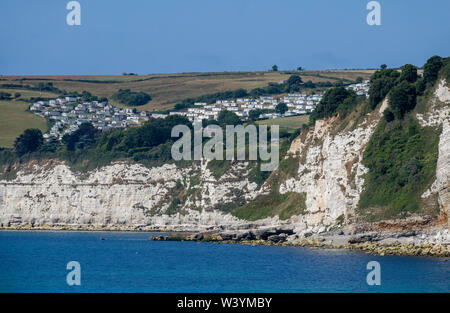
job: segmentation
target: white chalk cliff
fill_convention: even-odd
[[[170,164],[152,168],[147,168],[141,165],[122,162],[103,167],[82,175],[74,172],[65,164],[53,159],[43,164],[29,164],[18,172],[14,179],[0,180],[0,226],[4,227],[16,225],[42,225],[93,226],[97,228],[199,230],[221,227],[235,227],[249,223],[217,209],[219,206],[235,200],[240,196],[249,202],[269,187],[265,184],[261,188],[248,180],[248,163],[235,163],[225,175],[216,179],[207,168],[205,163],[183,168]],[[356,125],[336,131],[337,120],[333,118],[317,121],[314,128],[293,141],[287,157],[298,156],[299,162],[298,174],[279,185],[279,193],[296,192],[306,194],[306,214],[291,217],[286,223],[294,223],[298,232],[319,232],[329,229],[339,223],[352,223],[364,183],[364,175],[367,171],[362,162],[362,154],[387,106],[386,100],[380,108],[369,114]],[[450,167],[450,93],[447,82],[441,80],[433,96],[434,103],[428,112],[416,116],[422,125],[442,126],[435,182],[421,197],[428,197],[437,193],[441,209],[441,217],[448,220]],[[184,202],[177,207],[177,212],[169,214],[174,197],[183,192]],[[276,216],[259,222],[272,225],[280,222]],[[198,178],[192,187],[191,182],[194,175]]]

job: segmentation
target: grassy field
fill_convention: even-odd
[[[29,104],[21,101],[0,101],[0,147],[12,147],[15,139],[27,128],[37,128],[44,132],[47,132],[47,124],[45,119],[27,111]]]
[[[364,79],[369,79],[370,77],[374,72],[374,70],[324,70],[320,71],[307,71],[303,72],[306,74],[304,81],[309,80],[307,79],[308,75],[313,76],[327,77],[331,78],[347,80],[351,81],[355,81],[358,77],[362,77]]]
[[[296,129],[301,128],[303,124],[307,124],[309,120],[309,115],[302,115],[300,116],[296,116],[279,118],[266,120],[261,120],[256,122],[257,124],[264,125],[279,125],[280,129],[285,129],[289,131],[292,131]]]
[[[47,128],[45,120],[26,111],[27,105],[22,101],[28,101],[32,97],[44,97],[48,98],[57,97],[57,94],[24,89],[1,88],[1,84],[29,85],[37,87],[40,82],[44,83],[53,82],[53,85],[61,90],[81,92],[85,90],[99,97],[108,97],[111,103],[120,107],[124,106],[111,100],[111,96],[120,89],[130,89],[134,91],[142,91],[152,95],[153,99],[147,105],[136,108],[140,110],[158,111],[172,108],[176,104],[187,98],[196,97],[221,91],[228,91],[243,88],[249,90],[259,87],[265,87],[269,83],[276,83],[285,80],[295,73],[301,76],[303,81],[322,82],[337,82],[342,79],[346,82],[354,81],[358,77],[365,79],[369,78],[374,71],[368,70],[331,70],[327,71],[275,72],[231,72],[209,73],[184,73],[174,74],[87,76],[0,76],[0,91],[8,92],[13,95],[17,92],[21,94],[19,101],[2,102],[0,116],[0,146],[11,146],[14,140],[25,128],[36,127],[43,130]],[[280,127],[291,131],[302,126],[302,124],[307,122],[308,117],[290,117],[288,118],[262,121],[258,123],[272,124],[279,123]]]
[[[0,88],[0,92],[4,92],[9,93],[14,97],[15,93],[20,93],[21,95],[17,100],[29,101],[31,97],[32,98],[40,97],[45,98],[53,98],[58,97],[58,94],[53,93],[49,92],[41,92],[33,90],[21,89],[10,89]]]
[[[184,99],[222,91],[235,90],[239,88],[250,90],[254,88],[266,86],[270,82],[276,83],[286,79],[295,72],[222,72],[220,73],[196,73],[162,74],[122,76],[118,75],[114,76],[1,76],[0,84],[25,84],[37,86],[39,82],[53,82],[54,86],[62,90],[80,92],[85,90],[99,97],[109,97],[120,89],[130,89],[134,91],[142,91],[152,95],[153,100],[146,105],[137,109],[150,111],[168,109]],[[369,78],[373,71],[367,70],[338,70],[334,71],[308,71],[296,72],[304,81],[321,82],[329,81],[336,82],[340,80],[349,81],[361,77],[365,79]],[[111,102],[116,105],[121,106],[120,104]]]

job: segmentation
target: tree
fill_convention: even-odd
[[[221,110],[218,116],[218,120],[217,120],[220,126],[232,125],[236,125],[241,124],[241,121],[239,117],[234,113],[230,111],[226,110]]]
[[[401,67],[400,81],[401,80],[405,80],[411,83],[415,83],[418,77],[417,72],[417,68],[414,66],[410,64],[407,64]]]
[[[258,120],[261,113],[261,110],[250,110],[249,113],[249,119],[250,121],[254,121]]]
[[[272,71],[277,72],[278,71],[278,67],[276,64],[272,66]]]
[[[389,122],[393,121],[395,118],[394,114],[388,109],[386,109],[383,113],[383,115],[386,121]]]
[[[285,105],[287,104],[282,102],[276,105],[275,109],[279,114],[284,115],[288,109],[287,105]]]
[[[53,86],[53,82],[46,82],[48,83],[39,82],[37,87],[41,92],[44,91],[55,92],[59,92],[61,91],[57,88]]]
[[[400,75],[398,72],[392,69],[383,69],[375,72],[372,76],[370,81],[371,85],[369,91],[369,102],[372,109],[376,109],[375,108],[381,100],[382,101],[389,92],[395,85],[396,81]]]
[[[91,94],[90,92],[86,91],[82,91],[81,95],[82,101],[90,102],[94,101],[98,101],[98,97]]]
[[[416,92],[418,96],[423,95],[423,94],[426,89],[426,84],[424,79],[423,78],[418,78],[415,84],[416,86]]]
[[[298,92],[301,90],[303,81],[299,75],[291,75],[285,84],[285,92],[289,92],[293,93],[294,92]]]
[[[304,70],[303,67],[299,66],[298,68],[297,66],[297,71],[303,71]]]
[[[443,64],[442,58],[439,56],[434,56],[430,58],[429,58],[424,66],[424,70],[423,75],[424,79],[427,84],[434,84],[438,76],[438,71],[442,68]]]
[[[241,88],[236,90],[233,93],[233,97],[236,98],[240,98],[247,97],[248,95],[247,91],[245,89]]]
[[[60,145],[60,144],[59,140],[54,137],[52,137],[42,145],[39,150],[44,152],[48,152],[52,153],[56,151]]]
[[[141,106],[146,104],[153,99],[152,98],[151,96],[143,92],[133,92],[129,89],[120,89],[119,91],[112,95],[113,99],[117,100],[123,104],[127,105],[128,106]]]
[[[322,118],[332,116],[338,113],[347,114],[354,106],[356,102],[356,94],[354,91],[348,90],[343,87],[335,87],[327,90],[324,95],[322,99],[318,104],[315,111],[310,115],[310,121],[311,125],[315,120]]]
[[[26,129],[23,134],[22,134],[15,140],[14,145],[14,149],[16,153],[20,156],[24,155],[24,154],[36,151],[42,145],[44,141],[43,136],[41,130],[37,129]]]
[[[304,84],[304,88],[309,88],[313,89],[316,88],[316,84],[314,83],[310,80],[305,83]]]
[[[387,65],[385,64],[383,64],[379,67],[382,69],[387,69]]]
[[[287,81],[287,84],[290,85],[298,85],[302,83],[303,82],[300,76],[298,75],[291,75]]]
[[[96,136],[98,134],[98,130],[90,123],[82,123],[76,131],[71,134],[67,134],[63,136],[62,140],[65,145],[66,143],[67,150],[70,151],[81,150],[95,144]]]
[[[0,100],[10,100],[11,94],[6,92],[1,92],[0,90]]]
[[[389,95],[389,103],[390,109],[394,115],[396,119],[403,119],[404,115],[408,112],[414,109],[416,102],[416,89],[414,85],[406,81],[403,81],[397,85],[398,86],[393,87]]]

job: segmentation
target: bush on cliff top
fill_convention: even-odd
[[[309,124],[311,125],[318,119],[330,117],[339,113],[344,116],[351,112],[356,107],[357,103],[356,98],[356,94],[354,91],[345,89],[344,87],[339,87],[335,88],[332,88],[326,91],[322,99],[318,104],[316,108],[310,116],[310,120]]]

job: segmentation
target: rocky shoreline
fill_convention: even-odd
[[[302,247],[313,249],[338,249],[361,250],[367,253],[382,256],[387,255],[438,257],[450,258],[450,229],[440,227],[423,230],[377,231],[368,231],[357,233],[345,228],[340,230],[318,234],[308,233],[297,234],[293,226],[270,226],[251,229],[222,230],[216,228],[200,231],[185,230],[168,226],[96,225],[43,225],[21,224],[0,227],[0,231],[4,230],[11,231],[86,231],[109,232],[107,231],[169,233],[169,235],[152,236],[148,240],[155,241],[185,241],[208,242],[222,244],[264,245],[279,246]]]
[[[86,225],[72,225],[68,224],[54,225],[47,225],[19,224],[13,224],[11,225],[6,225],[0,226],[0,231],[88,231],[109,232],[107,231],[115,232],[113,231],[122,232],[186,232],[183,230],[179,230],[172,227],[152,227],[146,226],[124,225],[94,225],[90,224]],[[192,233],[192,230],[188,230],[185,231]]]
[[[294,233],[292,228],[282,227],[267,227],[258,229],[239,231],[209,232],[205,232],[190,234],[181,234],[175,233],[165,236],[158,236],[150,237],[149,240],[154,241],[185,241],[208,242],[224,244],[266,245],[279,246],[304,247],[314,249],[338,249],[361,250],[367,253],[382,256],[388,255],[415,256],[442,257],[446,258],[450,257],[450,246],[449,242],[450,236],[448,229],[435,229],[424,231],[403,231],[379,233],[372,232],[349,235],[342,234],[342,231],[335,233],[313,234],[307,237],[300,237]]]

